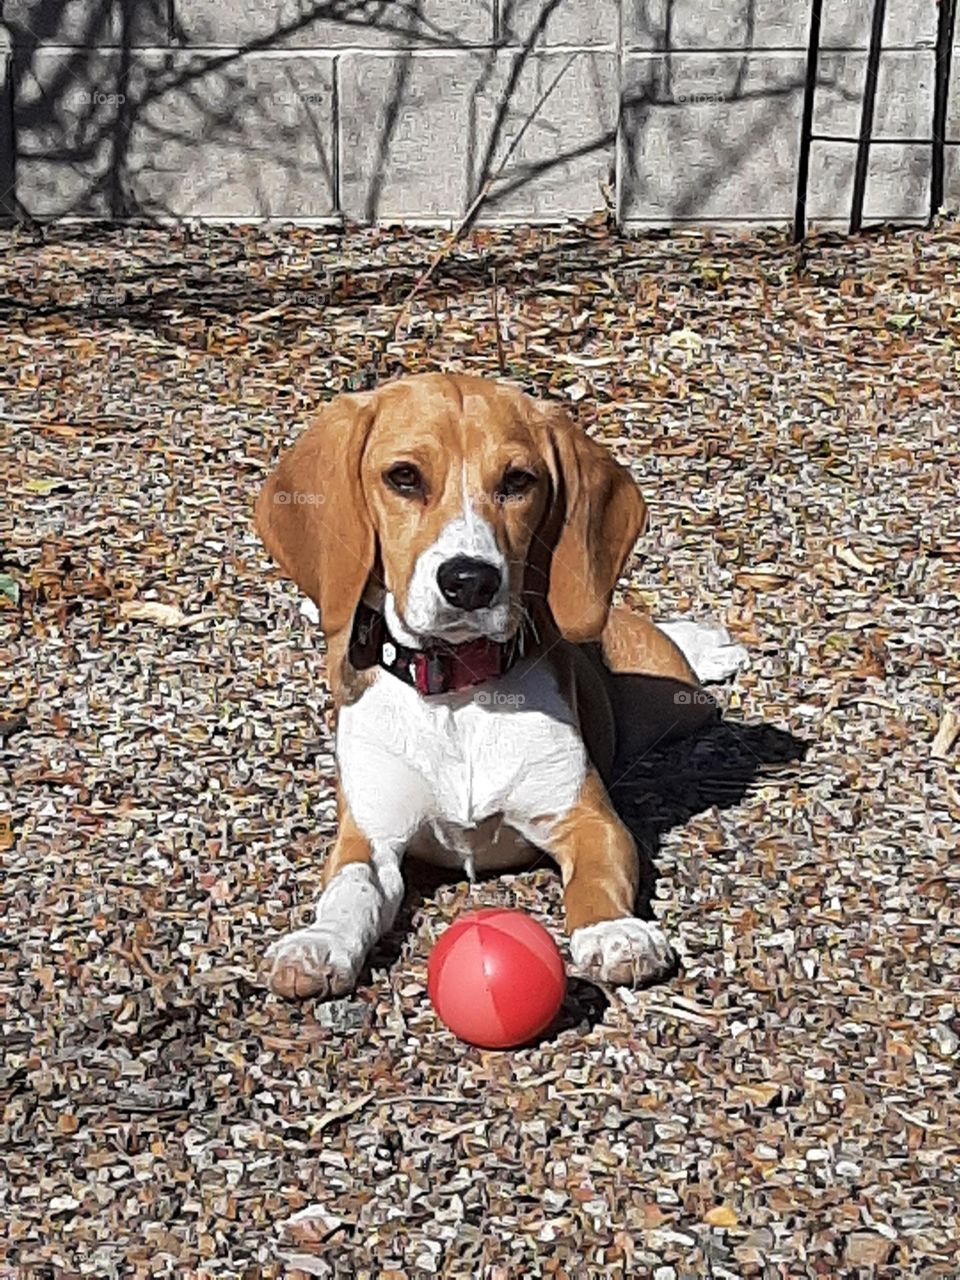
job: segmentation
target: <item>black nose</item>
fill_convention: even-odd
[[[441,592],[446,601],[455,607],[467,611],[472,611],[488,606],[498,591],[500,584],[500,572],[494,565],[482,560],[460,556],[443,563],[437,571],[437,581]]]

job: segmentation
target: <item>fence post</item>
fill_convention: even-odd
[[[944,189],[945,140],[956,9],[956,0],[939,0],[935,71],[935,91],[932,136],[931,195],[930,218],[932,223],[943,205]]]
[[[867,179],[878,75],[881,53],[886,0],[874,0],[874,7],[856,163],[850,225],[850,234],[859,233],[862,225],[864,200]]]
[[[817,80],[822,12],[822,0],[812,0],[800,144],[793,238],[795,243],[802,241],[806,230],[806,206],[816,84]]]

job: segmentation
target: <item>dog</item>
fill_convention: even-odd
[[[624,563],[647,524],[647,508],[630,473],[556,405],[535,400],[505,382],[468,376],[425,373],[332,400],[277,464],[255,504],[255,524],[273,560],[315,604],[326,640],[328,678],[336,714],[338,833],[327,855],[314,922],[275,941],[264,956],[268,985],[283,998],[338,997],[354,988],[373,943],[392,926],[403,897],[402,862],[406,854],[475,874],[525,865],[545,852],[560,866],[571,955],[584,976],[619,985],[644,985],[670,972],[675,958],[660,926],[635,914],[641,869],[636,844],[607,796],[616,763],[700,728],[718,714],[695,672],[721,678],[741,664],[742,652],[721,629],[680,622],[672,631],[610,602]]]

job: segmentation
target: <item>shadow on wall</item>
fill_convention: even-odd
[[[606,206],[628,221],[783,220],[791,214],[805,64],[806,2],[779,7],[790,16],[760,28],[754,0],[724,0],[706,11],[699,0],[622,0],[528,0],[412,0],[392,3],[286,0],[260,7],[243,0],[172,0],[126,0],[1,0],[2,25],[12,50],[6,68],[7,137],[0,136],[4,210],[17,217],[43,219],[67,215],[114,219],[163,217],[459,220],[467,216],[527,219],[585,216]],[[818,127],[853,127],[859,108],[864,56],[844,53],[823,57]],[[825,161],[813,174],[811,217],[847,216],[853,155]],[[926,199],[924,174],[902,161],[880,186],[880,203]],[[908,61],[889,92],[918,96],[915,70]],[[826,0],[838,16],[868,14],[868,3]],[[837,37],[857,40],[858,28]]]

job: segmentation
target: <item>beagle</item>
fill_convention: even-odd
[[[342,995],[354,986],[370,948],[394,921],[403,895],[402,860],[407,853],[468,873],[523,865],[545,851],[560,867],[572,957],[584,973],[615,984],[645,983],[670,969],[673,955],[661,928],[634,915],[640,867],[635,842],[607,798],[614,763],[701,726],[717,712],[677,642],[646,618],[611,606],[612,591],[648,514],[631,474],[553,405],[536,402],[508,384],[476,377],[429,374],[401,379],[372,392],[342,395],[327,405],[270,475],[256,504],[256,526],[271,556],[317,606],[326,638],[328,678],[336,710],[339,830],[327,857],[314,922],[273,942],[265,959],[272,990],[289,998]],[[701,667],[736,669],[741,651],[721,632],[680,623],[677,638]]]

